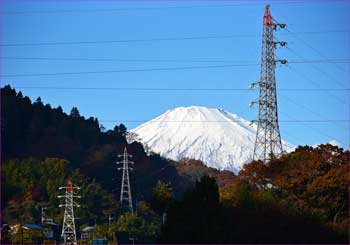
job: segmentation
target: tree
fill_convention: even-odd
[[[216,210],[219,206],[219,193],[218,186],[217,186],[215,178],[213,178],[208,176],[204,176],[200,179],[201,180],[196,182],[194,191],[192,193],[194,198],[196,199],[195,202],[199,203],[203,203],[200,206],[206,209],[210,212],[216,212]]]
[[[38,97],[34,103],[34,104],[39,105],[43,105],[41,97]]]
[[[117,244],[116,234],[115,236],[116,229],[115,225],[103,224],[100,225],[96,224],[94,225],[93,234],[93,239],[102,238],[106,238],[111,242],[114,244]]]
[[[240,195],[247,193],[244,189],[249,188],[250,192],[259,203],[258,207],[262,207],[261,203],[277,205],[286,212],[295,215],[309,216],[324,223],[328,223],[333,225],[342,223],[343,229],[346,229],[344,224],[349,222],[348,218],[349,214],[348,205],[349,207],[350,175],[348,169],[348,163],[350,159],[350,153],[336,146],[326,144],[314,148],[308,146],[298,147],[295,151],[273,160],[265,164],[255,161],[245,165],[243,169],[239,174],[238,179],[248,185],[242,189]]]
[[[118,219],[116,225],[118,233],[119,232],[127,233],[129,234],[138,235],[142,234],[141,227],[142,229],[142,221],[140,217],[135,214],[133,214],[129,212],[122,214]]]
[[[166,211],[169,206],[174,200],[174,196],[170,183],[165,183],[159,180],[156,185],[153,189],[152,202],[152,208],[162,214]]]
[[[117,231],[119,232],[126,233],[132,236],[137,236],[138,238],[151,237],[155,237],[159,233],[160,229],[160,218],[150,207],[146,202],[142,201],[138,203],[138,212],[134,214],[128,212],[121,215],[118,219],[116,223]]]
[[[56,109],[58,113],[63,113],[63,110],[61,106],[58,106]]]
[[[70,116],[74,118],[79,118],[80,117],[80,113],[77,107],[74,107],[71,109]]]
[[[194,189],[185,193],[182,201],[174,203],[169,209],[165,225],[162,228],[162,232],[158,242],[162,243],[218,243],[220,241],[220,221],[219,216],[221,207],[219,203],[219,191],[215,179],[204,175],[200,180],[196,182]]]
[[[250,186],[245,182],[240,182],[236,187],[237,192],[236,193],[236,201],[238,205],[249,208],[254,208],[255,206],[255,199],[250,189]]]
[[[221,188],[219,190],[220,203],[225,204],[223,205],[231,206],[235,204],[236,196],[235,197],[235,192],[236,186],[233,184],[229,185],[228,185]]]
[[[142,225],[141,229],[142,231],[142,235],[148,237],[155,237],[160,231],[160,217],[153,211],[148,203],[144,201],[139,201],[137,207],[137,214],[142,220]]]
[[[244,165],[242,170],[239,173],[239,178],[243,180],[244,180],[250,184],[252,188],[261,189],[265,189],[269,188],[270,185],[271,187],[270,179],[268,175],[268,169],[266,165],[261,161],[254,161],[252,162]]]
[[[40,231],[25,227],[23,225],[17,224],[18,225],[14,225],[12,230],[11,231],[11,242],[14,244],[42,244],[42,243],[44,236],[42,231]]]
[[[122,135],[125,135],[127,131],[127,129],[124,124],[120,124],[118,128],[119,129],[119,133]]]

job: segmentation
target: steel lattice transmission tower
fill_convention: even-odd
[[[278,45],[282,46],[286,46],[287,42],[279,42],[274,40],[274,32],[279,28],[286,28],[285,24],[276,23],[270,13],[270,7],[268,4],[265,9],[263,20],[262,52],[261,55],[261,67],[260,80],[256,83],[250,84],[253,89],[255,85],[259,86],[259,100],[256,102],[251,102],[251,105],[257,103],[259,106],[258,124],[255,143],[253,159],[265,162],[282,154],[283,150],[281,140],[278,121],[277,98],[276,91],[275,68],[277,61],[282,64],[286,64],[287,60],[275,60],[275,50]]]
[[[74,190],[75,189],[80,189],[79,187],[75,186],[69,181],[68,180],[67,186],[63,187],[59,187],[60,190],[65,188],[65,195],[61,195],[57,197],[60,198],[65,198],[65,204],[62,204],[58,206],[61,207],[65,207],[63,224],[61,236],[64,240],[64,244],[77,244],[75,225],[74,209],[72,208],[77,207],[81,207],[74,200],[74,198],[81,198],[81,196],[76,196]]]
[[[129,157],[133,156],[127,153],[127,151],[126,146],[124,149],[124,153],[122,155],[118,155],[118,157],[123,157],[122,161],[117,162],[117,164],[123,164],[123,167],[119,167],[118,170],[123,170],[120,197],[120,204],[122,208],[124,208],[129,209],[132,214],[133,212],[133,208],[131,190],[130,183],[129,170],[133,170],[132,169],[129,165],[130,164],[134,164],[134,162],[130,161],[129,162]]]

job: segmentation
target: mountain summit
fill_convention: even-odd
[[[168,111],[154,119],[143,124],[130,131],[137,134],[140,141],[153,151],[173,160],[179,160],[186,157],[203,161],[207,166],[222,170],[229,170],[236,173],[242,168],[243,164],[252,160],[256,132],[257,126],[242,118],[235,114],[220,109],[197,106],[192,106],[188,107],[179,107]],[[290,146],[284,144],[284,149],[290,149]]]

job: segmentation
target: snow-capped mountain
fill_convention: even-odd
[[[315,148],[321,145],[322,144],[328,144],[339,147],[342,147],[341,143],[334,139],[332,140],[328,141],[330,142],[318,144],[313,144],[315,145],[311,146]]]
[[[139,126],[130,132],[137,135],[140,141],[154,152],[160,153],[163,156],[175,160],[179,160],[185,157],[202,160],[207,166],[222,170],[229,170],[236,173],[241,169],[243,164],[251,161],[254,147],[257,126],[242,118],[232,113],[220,109],[210,108],[199,106],[193,106],[189,107],[179,107],[168,111],[154,119]],[[284,149],[288,151],[293,147],[284,142]]]

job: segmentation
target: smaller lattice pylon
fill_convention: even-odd
[[[65,195],[59,195],[58,198],[62,198],[66,199],[64,204],[60,204],[59,207],[65,207],[63,224],[61,236],[63,239],[64,244],[77,244],[75,225],[74,208],[75,207],[80,207],[80,205],[75,202],[73,198],[81,198],[81,196],[79,196],[75,195],[74,189],[79,189],[81,188],[77,186],[73,186],[72,182],[68,180],[67,186],[63,187],[59,187],[59,190],[65,189]]]
[[[122,176],[122,180],[120,192],[120,205],[122,209],[128,209],[132,214],[133,212],[133,207],[131,191],[129,170],[134,170],[128,165],[130,164],[134,164],[134,162],[130,161],[129,162],[129,157],[133,156],[127,153],[127,151],[126,146],[124,149],[124,153],[122,155],[118,155],[118,157],[123,157],[123,161],[118,161],[117,164],[123,164],[123,167],[119,167],[118,170],[123,170]]]

